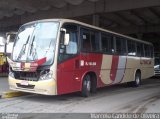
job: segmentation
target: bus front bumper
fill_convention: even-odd
[[[16,79],[13,78],[9,76],[8,80],[9,82],[9,86],[11,90],[21,91],[24,92],[33,93],[45,95],[57,95],[56,86],[56,82],[55,80],[51,80],[37,81],[27,81]]]

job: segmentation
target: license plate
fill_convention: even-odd
[[[22,81],[21,84],[22,85],[28,86],[29,85],[28,81]]]

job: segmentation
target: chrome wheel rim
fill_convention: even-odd
[[[88,80],[86,86],[88,91],[90,92],[91,88],[91,84],[90,80]]]
[[[136,78],[136,84],[139,85],[140,83],[140,79],[138,75]]]

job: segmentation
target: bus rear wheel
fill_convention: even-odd
[[[81,92],[83,97],[88,97],[90,95],[91,89],[91,79],[90,75],[86,75],[83,80],[82,87],[82,92]]]
[[[140,86],[141,82],[141,73],[140,72],[136,72],[135,77],[135,81],[133,82],[133,86],[136,87]]]

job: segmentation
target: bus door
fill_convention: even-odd
[[[79,72],[79,67],[77,66],[77,62],[79,61],[78,48],[78,29],[76,25],[67,24],[62,27],[66,30],[66,34],[69,34],[69,41],[68,45],[64,45],[64,34],[65,33],[61,32],[60,41],[59,49],[58,62],[57,81],[57,90],[58,94],[61,94],[70,92],[74,92],[79,90],[79,86],[80,82],[78,77],[77,76],[78,70]]]

